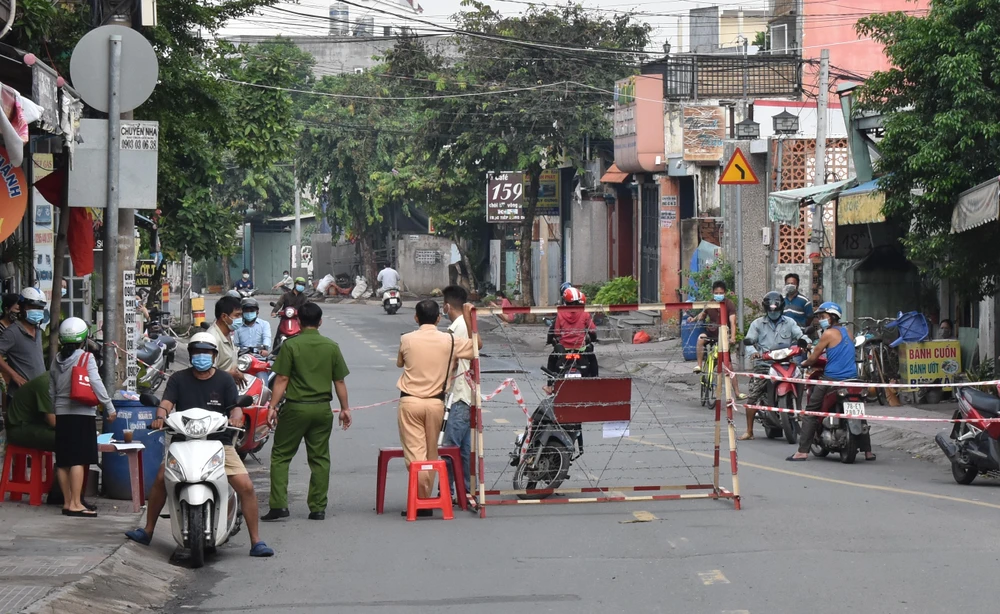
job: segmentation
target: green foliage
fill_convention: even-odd
[[[982,361],[977,365],[966,369],[965,376],[969,382],[990,381],[994,379],[995,375],[995,358],[989,358]],[[988,385],[979,387],[978,390],[997,396],[997,387]]]
[[[720,257],[715,260],[711,265],[704,269],[696,272],[681,271],[686,278],[686,283],[689,288],[685,291],[694,296],[696,301],[712,301],[712,284],[720,280],[724,282],[735,300],[735,295],[733,291],[735,287],[735,273],[731,263]]]
[[[971,0],[942,0],[933,2],[926,16],[912,16],[899,12],[869,15],[858,23],[858,32],[884,45],[893,68],[873,73],[860,92],[861,109],[885,114],[885,136],[879,143],[880,188],[885,194],[885,213],[910,231],[902,240],[910,258],[934,278],[951,280],[951,287],[972,300],[998,291],[1000,252],[982,247],[1000,243],[1000,224],[992,223],[956,235],[949,232],[952,211],[959,193],[997,175],[996,159],[1000,158],[1000,73],[995,52],[1000,46],[1000,3]],[[910,190],[920,187],[924,193],[914,196]]]
[[[593,301],[594,304],[603,305],[633,305],[638,303],[638,282],[630,276],[616,278],[609,281],[598,291]]]
[[[589,283],[580,285],[579,288],[589,300],[596,298],[601,289],[608,283],[606,282],[596,282],[594,283]]]

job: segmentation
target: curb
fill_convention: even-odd
[[[194,573],[189,570],[169,563],[170,555],[154,545],[147,547],[129,542],[125,542],[78,581],[54,591],[23,611],[30,614],[90,614],[94,612],[105,614],[127,614],[160,612],[165,604],[174,597],[173,585],[182,580],[190,580]]]

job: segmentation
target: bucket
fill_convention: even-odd
[[[697,341],[704,328],[703,322],[698,322],[688,323],[686,316],[682,315],[681,326],[682,351],[684,360],[689,361],[697,360]]]
[[[145,496],[147,496],[157,476],[160,467],[164,461],[165,447],[164,432],[151,432],[148,428],[155,416],[156,407],[146,406],[139,401],[113,400],[117,415],[113,422],[104,419],[102,433],[113,433],[115,441],[124,441],[123,431],[130,428],[133,432],[133,442],[144,444],[145,448],[142,453]],[[103,482],[103,496],[114,499],[130,500],[132,496],[127,456],[117,453],[103,453],[102,458]]]

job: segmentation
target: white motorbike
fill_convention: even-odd
[[[237,494],[231,487],[225,472],[225,451],[218,436],[231,428],[228,424],[229,407],[224,413],[197,408],[172,412],[164,421],[167,440],[165,460],[165,481],[172,533],[177,544],[190,552],[191,567],[198,568],[204,566],[205,554],[224,544],[241,529],[242,518]],[[251,406],[254,400],[248,395],[239,396],[235,407]],[[156,398],[143,398],[144,404],[156,407],[160,404]]]
[[[387,314],[392,315],[398,311],[402,304],[400,293],[397,288],[386,288],[383,293],[382,300],[383,308]]]

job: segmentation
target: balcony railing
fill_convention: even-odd
[[[645,74],[663,74],[664,98],[668,100],[689,100],[713,98],[731,98],[777,96],[795,96],[802,92],[801,61],[797,55],[754,55],[750,56],[734,55],[709,55],[687,54],[670,57],[645,65],[641,71]]]

